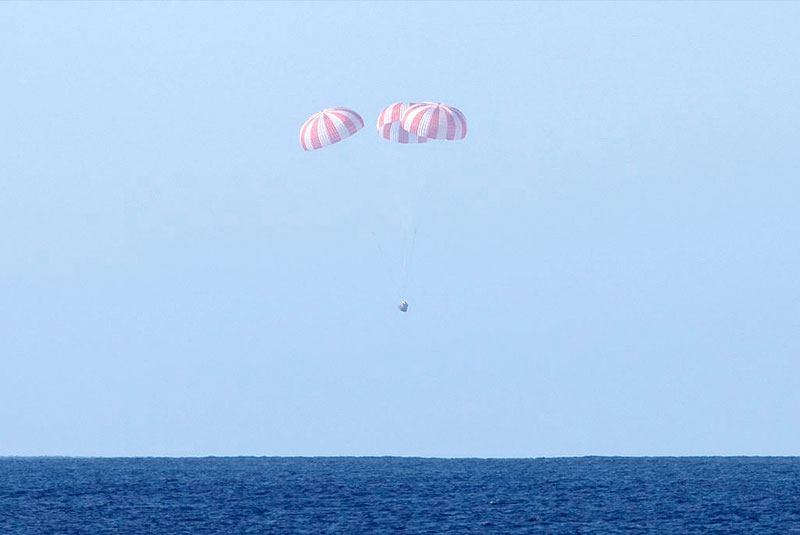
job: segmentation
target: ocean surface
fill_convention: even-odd
[[[390,458],[116,458],[0,458],[0,534],[60,535],[145,534],[500,534],[800,534],[800,458],[584,458],[511,460]]]

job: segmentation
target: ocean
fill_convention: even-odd
[[[800,534],[800,458],[754,457],[646,458],[589,457],[577,458],[512,459],[344,458],[12,458],[0,458],[0,534],[40,535],[169,534],[544,534]]]

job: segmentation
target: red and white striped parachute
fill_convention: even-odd
[[[434,139],[456,140],[466,138],[467,130],[467,124],[466,119],[462,112],[456,108],[440,103],[426,102],[410,106],[402,116],[401,127],[413,135]]]
[[[377,122],[377,130],[380,136],[387,140],[407,144],[423,143],[427,141],[427,138],[414,135],[401,128],[401,119],[408,108],[414,105],[414,103],[402,102],[397,102],[385,108],[378,117]]]
[[[322,110],[309,117],[302,126],[300,132],[300,141],[303,149],[307,151],[319,149],[338,142],[354,134],[364,126],[364,122],[360,115],[351,109],[340,107],[334,107]]]

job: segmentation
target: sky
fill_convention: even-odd
[[[800,150],[799,3],[532,3],[149,3],[2,3],[0,14],[0,455],[195,456],[199,455],[513,457],[604,455],[800,455]],[[379,111],[392,102],[429,100],[457,106],[470,121],[467,139],[406,146],[385,141],[374,130]],[[365,118],[366,128],[338,144],[311,153],[301,150],[298,130],[308,116],[331,105],[351,107]],[[412,228],[417,230],[405,293],[397,283]],[[410,303],[405,315],[395,308],[401,297]]]

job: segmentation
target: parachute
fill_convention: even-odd
[[[425,102],[409,107],[402,116],[401,127],[412,135],[421,136],[431,139],[448,140],[460,140],[467,136],[467,124],[466,119],[462,112],[456,108],[442,103]]]
[[[405,144],[425,143],[427,138],[414,135],[400,127],[403,114],[415,103],[401,102],[397,102],[385,108],[378,117],[377,124],[377,130],[380,136],[387,140]]]
[[[307,151],[320,149],[338,142],[353,135],[364,126],[364,122],[360,115],[351,109],[340,107],[331,107],[314,114],[305,121],[300,130],[300,142],[303,149]]]

